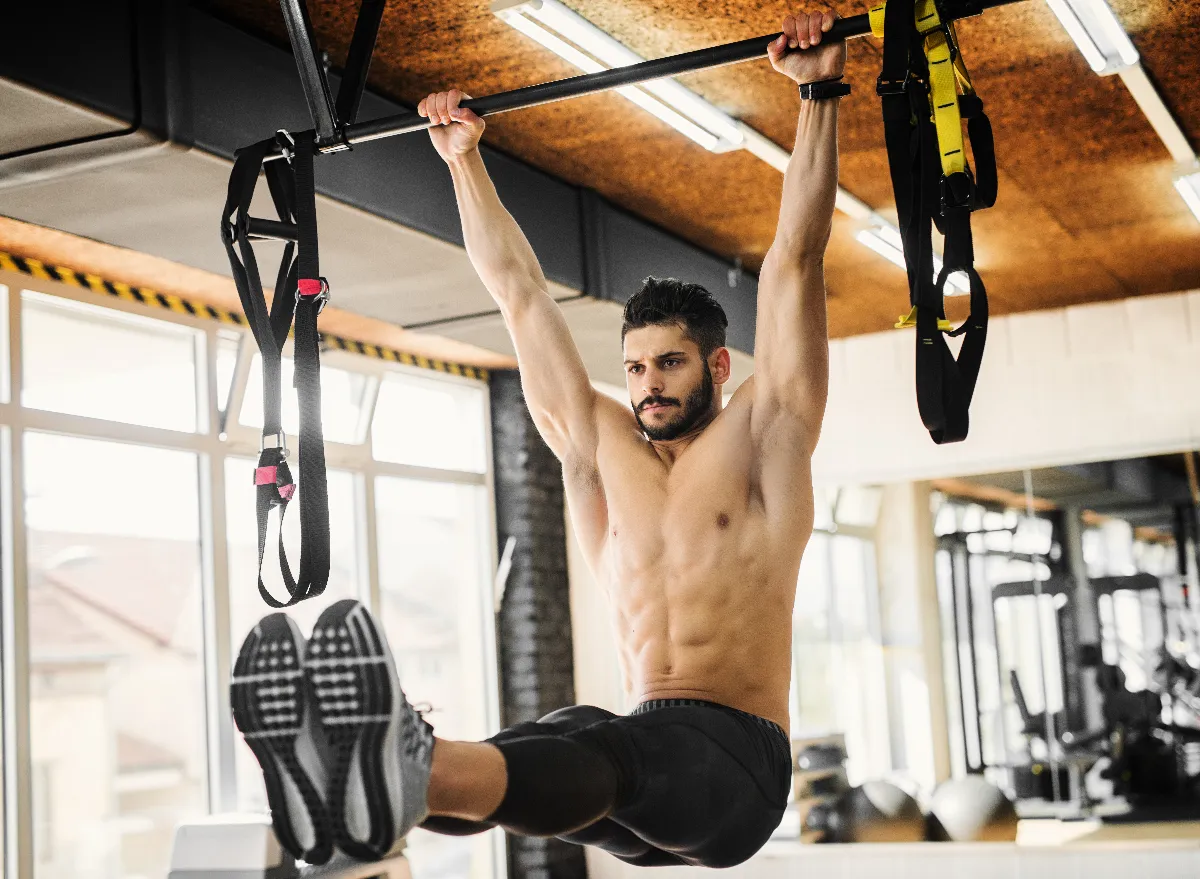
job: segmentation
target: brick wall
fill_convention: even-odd
[[[535,430],[522,394],[516,371],[494,371],[490,381],[498,544],[502,549],[511,535],[517,539],[498,622],[503,725],[535,720],[556,709],[575,703],[569,587],[561,466]],[[582,848],[557,841],[509,836],[509,879],[583,879],[587,873]]]

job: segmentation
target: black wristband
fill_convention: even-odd
[[[844,97],[851,93],[851,87],[840,78],[799,84],[799,92],[801,100],[819,100]]]

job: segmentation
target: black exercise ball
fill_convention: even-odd
[[[954,841],[958,842],[979,841],[993,842],[1014,841],[1017,835],[1018,819],[1014,805],[1002,791],[979,776],[970,776],[945,782],[936,789],[930,802],[928,821],[928,839],[935,841]]]
[[[869,781],[842,794],[819,818],[826,831],[826,840],[830,842],[899,842],[922,841],[925,837],[925,821],[919,804],[899,787],[883,781]]]

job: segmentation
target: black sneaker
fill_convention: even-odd
[[[231,698],[234,721],[262,768],[273,825],[281,845],[294,857],[311,864],[325,864],[333,853],[333,836],[327,812],[322,799],[326,778],[320,755],[320,727],[312,710],[304,672],[305,641],[296,623],[284,613],[273,613],[260,620],[244,641],[235,664],[231,684]]]
[[[433,729],[409,704],[400,687],[395,663],[381,630],[367,609],[355,600],[340,600],[326,609],[316,623],[308,643],[304,667],[315,695],[317,712],[331,751],[326,803],[336,845],[351,857],[374,861],[388,856],[409,831],[427,817],[427,795],[433,748]]]

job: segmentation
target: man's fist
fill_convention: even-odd
[[[822,36],[830,30],[837,16],[831,12],[818,12],[810,14],[802,13],[784,18],[781,37],[768,46],[768,55],[773,67],[799,84],[839,78],[843,73],[846,57],[846,48],[844,40],[822,45]]]
[[[429,119],[435,125],[429,129],[432,143],[439,154],[445,161],[449,162],[476,149],[485,127],[485,121],[472,111],[459,106],[460,102],[470,97],[456,88],[445,92],[432,93],[420,102],[417,109],[418,114]]]

